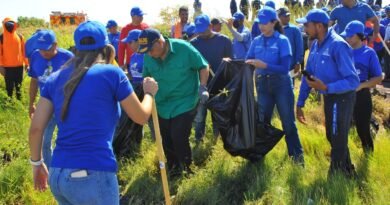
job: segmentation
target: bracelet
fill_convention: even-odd
[[[29,161],[31,165],[36,166],[41,166],[43,163],[44,162],[43,159],[41,159],[37,161],[30,160],[32,159],[30,157]]]
[[[153,94],[149,92],[145,92],[144,95],[150,95],[153,99],[154,95]]]

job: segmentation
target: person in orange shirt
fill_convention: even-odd
[[[25,44],[24,39],[21,35],[16,32],[18,26],[17,22],[8,17],[3,20],[3,32],[0,36],[0,66],[5,79],[6,89],[8,97],[12,97],[14,88],[16,91],[16,97],[19,101],[21,98],[21,86],[23,78],[23,72],[24,66],[28,66],[28,61],[25,55]]]
[[[185,34],[187,29],[192,25],[188,20],[189,13],[188,8],[187,6],[181,6],[179,9],[179,16],[180,20],[174,24],[171,28],[171,38],[183,39],[183,34]]]

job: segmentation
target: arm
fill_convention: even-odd
[[[125,52],[126,48],[126,44],[121,42],[122,39],[126,38],[126,27],[125,27],[121,30],[120,37],[118,47],[118,64],[121,66],[125,65],[124,64]]]
[[[35,107],[34,104],[38,89],[38,80],[35,78],[31,78],[29,92],[29,116],[31,119],[35,111]]]
[[[43,133],[51,116],[53,112],[53,107],[52,102],[45,98],[46,97],[41,97],[37,105],[37,109],[32,119],[29,131],[29,142],[31,161],[38,161],[42,160],[42,149]],[[48,175],[48,171],[45,164],[43,163],[38,166],[33,165],[33,172],[34,188],[38,190],[43,191],[48,187],[47,183]]]
[[[373,24],[373,30],[374,28],[372,40],[374,40],[378,38],[380,26],[379,25],[379,21],[377,17],[375,16],[372,17],[368,20],[371,21]]]
[[[206,86],[207,84],[207,83],[209,76],[209,66],[208,66],[204,68],[199,71],[200,81],[200,85],[202,86]]]
[[[296,28],[295,32],[296,34],[295,36],[296,40],[295,38],[296,57],[295,62],[292,62],[296,64],[301,64],[303,61],[304,53],[303,42],[303,38],[301,33],[298,28],[297,30]]]
[[[285,56],[281,58],[281,64],[266,64],[265,70],[266,69],[267,69],[276,73],[280,73],[282,74],[286,73],[286,69],[288,71],[290,67],[292,58],[291,56]]]

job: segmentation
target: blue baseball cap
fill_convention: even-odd
[[[160,32],[154,29],[149,29],[151,28],[147,29],[146,29],[141,32],[138,39],[139,46],[138,53],[146,53],[151,50],[152,47],[155,42],[159,39],[161,35]]]
[[[321,23],[328,24],[328,23],[330,19],[327,13],[321,9],[313,9],[309,11],[306,16],[302,18],[296,19],[296,22],[302,24],[310,22]]]
[[[349,38],[358,33],[364,34],[365,32],[365,28],[364,24],[359,21],[355,20],[347,24],[346,28],[345,29],[340,35],[344,37]]]
[[[195,33],[195,30],[196,28],[194,24],[192,24],[186,28],[185,33],[186,33],[188,37],[192,37]]]
[[[146,14],[146,13],[143,12],[140,7],[133,7],[131,10],[130,14],[132,15],[130,16],[142,16]]]
[[[264,8],[260,10],[257,16],[258,22],[260,24],[266,24],[272,21],[277,19],[277,15],[275,10],[269,7],[264,7]]]
[[[39,36],[36,41],[35,45],[37,49],[42,50],[49,50],[56,41],[55,33],[51,30],[42,30],[38,32],[37,31],[37,35],[39,35]]]
[[[276,6],[274,2],[272,1],[267,1],[266,3],[265,1],[265,6],[272,7],[270,8],[276,9]]]
[[[207,15],[203,14],[198,16],[195,18],[195,33],[200,33],[204,32],[209,28],[210,24],[211,24],[210,19]]]
[[[237,12],[233,14],[233,19],[236,20],[244,20],[245,19],[245,15],[241,12]]]
[[[388,7],[387,5],[384,9],[386,13],[389,12],[390,12],[390,4]]]
[[[87,21],[82,23],[75,29],[74,36],[75,45],[76,49],[81,51],[86,50],[93,50],[101,48],[105,46],[109,43],[108,37],[106,29],[102,23],[95,21]],[[94,42],[89,44],[82,44],[81,40],[85,38],[92,38]]]
[[[111,28],[115,26],[118,26],[117,22],[114,20],[109,20],[106,25],[106,28]]]
[[[121,40],[121,42],[125,43],[129,43],[133,41],[137,41],[141,33],[141,30],[137,29],[134,29],[129,32],[127,37]]]

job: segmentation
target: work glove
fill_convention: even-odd
[[[200,85],[198,92],[199,97],[200,99],[200,103],[205,104],[209,98],[209,94],[207,90],[207,87],[205,86]]]

